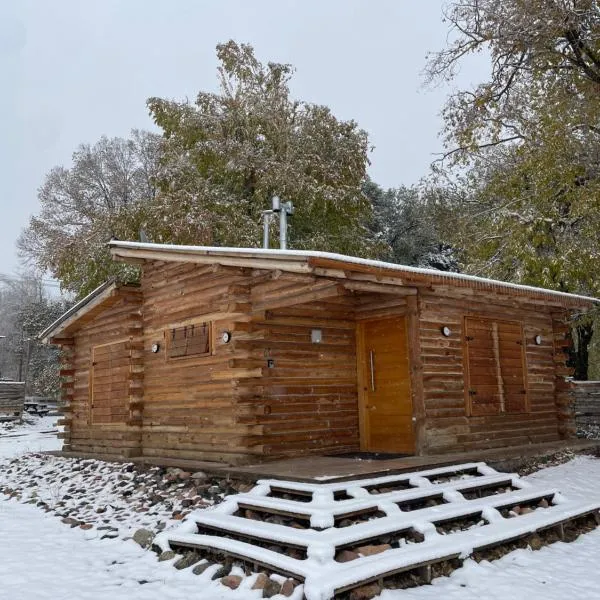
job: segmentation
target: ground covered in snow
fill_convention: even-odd
[[[13,600],[54,599],[102,600],[199,597],[205,600],[228,598],[260,598],[261,590],[251,590],[255,577],[246,578],[237,590],[231,591],[212,579],[211,569],[195,576],[190,569],[176,570],[170,561],[160,563],[153,552],[144,550],[128,537],[140,526],[167,528],[178,524],[187,510],[220,501],[224,494],[235,491],[228,482],[215,481],[173,471],[157,470],[139,473],[127,465],[112,465],[95,461],[77,461],[39,455],[40,451],[59,448],[52,417],[32,418],[27,424],[17,427],[0,424],[0,487],[10,492],[0,495],[0,576],[2,596]],[[406,590],[386,590],[380,597],[386,600],[453,599],[530,600],[539,598],[558,600],[568,597],[600,600],[600,571],[597,567],[597,558],[600,554],[600,529],[569,544],[559,542],[535,552],[528,549],[515,551],[496,561],[479,563],[469,560],[449,577],[436,579],[432,585]],[[573,500],[593,501],[600,498],[600,460],[589,457],[577,457],[567,463],[547,468],[527,476],[527,480],[538,485],[556,487]],[[60,522],[70,517],[72,522]]]

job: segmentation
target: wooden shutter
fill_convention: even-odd
[[[130,356],[129,341],[122,341],[99,346],[92,347],[91,383],[91,423],[96,424],[125,423],[128,416],[128,407],[130,364]]]
[[[517,322],[499,321],[485,319],[465,318],[467,403],[470,414],[474,416],[523,412],[527,410],[524,357],[524,342],[521,324]]]
[[[492,324],[489,320],[465,318],[465,330],[467,350],[468,388],[467,393],[470,406],[470,415],[481,415],[498,414],[500,410],[500,400],[498,384],[497,368]]]
[[[210,324],[205,322],[172,329],[168,331],[168,349],[167,354],[168,358],[177,358],[210,354],[211,346]]]
[[[499,334],[499,344],[501,368],[500,370],[504,409],[503,412],[512,413],[527,412],[526,380],[524,346],[524,338],[521,324],[517,322],[506,322],[500,321],[497,323]]]

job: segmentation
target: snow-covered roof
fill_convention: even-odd
[[[600,299],[576,294],[566,293],[533,286],[512,283],[459,273],[448,272],[425,268],[409,266],[327,252],[300,250],[288,250],[253,248],[216,247],[162,244],[112,240],[109,244],[113,257],[123,260],[138,258],[178,261],[209,262],[238,266],[243,263],[256,268],[268,268],[310,273],[319,268],[327,268],[348,271],[366,272],[406,280],[407,285],[426,284],[448,285],[509,293],[513,295],[543,297],[549,300],[553,299],[561,304],[581,306],[589,306],[593,303],[600,303]]]

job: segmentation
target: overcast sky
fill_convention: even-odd
[[[216,44],[229,39],[253,44],[260,60],[292,63],[297,69],[291,85],[293,97],[330,106],[337,117],[356,120],[369,134],[375,148],[371,156],[370,175],[384,187],[416,183],[427,171],[434,154],[441,150],[439,114],[449,88],[423,89],[421,76],[427,52],[444,47],[448,26],[442,22],[442,0],[125,0],[0,0],[0,164],[1,198],[0,275],[17,272],[19,265],[15,250],[16,237],[39,207],[36,193],[46,173],[55,165],[69,165],[71,154],[80,142],[95,142],[101,135],[126,136],[132,128],[152,128],[144,101],[151,96],[193,99],[199,90],[216,90]],[[466,65],[456,84],[463,86],[485,78],[486,64],[481,60]]]

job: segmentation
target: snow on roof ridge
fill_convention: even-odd
[[[514,283],[462,273],[458,273],[386,262],[374,259],[367,259],[336,253],[308,250],[223,247],[165,244],[112,240],[108,246],[112,248],[124,248],[178,252],[184,254],[191,253],[210,255],[247,254],[276,258],[287,258],[300,260],[304,258],[322,258],[360,265],[421,275],[437,277],[451,281],[465,281],[486,285],[490,285],[529,292],[547,294],[562,297],[600,303],[600,298],[564,292],[528,285]]]

